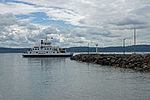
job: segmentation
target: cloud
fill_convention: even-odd
[[[0,22],[1,27],[2,26],[8,26],[13,25],[17,23],[17,19],[16,18],[13,14],[9,13],[5,13],[7,14],[2,14],[4,15],[0,14],[1,21]]]
[[[145,15],[150,13],[149,10],[150,12],[150,6],[144,6],[144,7],[137,9],[133,10],[132,13],[134,13],[138,15]]]
[[[34,45],[39,45],[38,43],[40,39],[45,39],[47,33],[48,35],[48,37],[53,37],[52,41],[53,43],[53,45],[59,45],[63,47],[66,46],[73,46],[70,44],[74,44],[73,45],[81,43],[81,40],[82,41],[86,41],[86,39],[85,38],[75,37],[69,37],[72,35],[71,31],[73,31],[69,28],[60,26],[61,25],[46,26],[42,26],[37,24],[33,24],[29,22],[27,21],[29,20],[22,20],[16,19],[16,17],[11,13],[7,13],[9,14],[1,14],[0,17],[1,15],[0,23],[1,21],[0,26],[4,26],[2,27],[0,27],[1,28],[0,33],[1,40],[0,41],[0,45],[3,47],[32,47]],[[9,21],[11,23],[7,23],[3,24],[1,20],[3,20],[3,22]],[[9,17],[5,18],[7,16],[12,16],[14,17]],[[66,36],[69,36],[67,39]],[[80,30],[80,28],[77,29]],[[78,40],[73,40],[76,39]],[[74,28],[73,30],[75,30]],[[79,40],[80,42],[78,42]]]
[[[41,1],[33,0],[28,1],[24,0],[18,0],[16,1],[23,2],[28,2],[26,3],[15,3],[10,2],[8,3],[9,5],[11,7],[8,7],[8,5],[2,5],[7,7],[7,9],[12,8],[11,11],[12,11],[16,14],[22,14],[20,13],[28,14],[32,12],[40,12],[38,11],[44,12],[49,16],[51,20],[62,20],[66,23],[68,23],[74,25],[85,26],[96,27],[100,25],[109,24],[113,20],[117,21],[117,19],[122,20],[128,15],[134,13],[131,11],[135,11],[138,9],[142,9],[143,6],[144,11],[148,11],[149,7],[148,6],[149,2],[146,0],[135,0],[137,1],[131,0],[127,0],[129,1],[123,0],[114,0],[116,1],[110,0],[91,0],[93,1],[89,0],[60,0],[62,1],[56,0],[50,0],[52,1],[46,0],[39,0]],[[132,18],[131,22],[132,20],[133,24],[136,24],[134,20]],[[122,24],[132,24],[132,23],[128,23],[122,22]],[[32,5],[26,4],[28,3],[34,4]],[[19,10],[14,10],[16,9],[21,9]],[[140,10],[137,11],[141,12]],[[137,24],[139,24],[138,21]],[[22,11],[20,10],[23,9]],[[138,20],[140,19],[139,17]]]
[[[54,27],[49,27],[45,29],[42,31],[42,32],[46,34],[58,34],[58,32],[56,28]]]
[[[87,28],[73,28],[75,29],[71,29],[70,32],[72,35],[72,37],[85,37],[87,34],[86,30],[87,32]]]
[[[43,29],[43,27],[39,25],[32,24],[28,22],[16,19],[16,17],[11,13],[7,13],[9,14],[0,14],[0,25],[1,27],[0,32],[1,40],[0,45],[3,46],[11,46],[9,47],[13,46],[26,47],[31,46],[31,44],[35,44],[35,41],[37,41],[37,38],[34,37],[37,37],[40,33],[40,31],[38,31]],[[24,23],[23,25],[19,23]],[[22,45],[23,44],[25,45]]]
[[[22,40],[25,41],[19,44],[26,43],[29,45],[33,44],[36,41],[38,41],[38,39],[45,38],[45,34],[49,34],[51,36],[55,36],[57,41],[53,41],[59,44],[60,41],[61,46],[87,45],[87,42],[94,43],[103,41],[106,46],[113,45],[122,45],[121,39],[134,36],[132,31],[134,27],[136,28],[141,37],[139,39],[148,41],[149,39],[150,15],[150,1],[146,0],[106,0],[66,0],[15,0],[18,2],[6,2],[0,3],[0,29],[1,38],[6,42],[4,43],[11,45],[11,43],[19,45],[18,41]],[[27,15],[27,18],[18,19],[15,17],[21,15]],[[45,14],[45,17],[39,14],[36,13],[41,12]],[[45,25],[42,23],[50,23],[52,24]],[[146,36],[142,36],[143,33]],[[12,42],[15,40],[17,42]],[[132,41],[132,38],[129,40]],[[35,14],[35,16],[32,15]]]
[[[122,19],[122,20],[115,23],[113,24],[119,25],[117,26],[130,25],[138,25],[145,24],[145,23],[132,17],[133,18],[128,18]]]
[[[69,28],[61,26],[62,25],[53,25],[51,26],[50,26],[46,28],[43,30],[42,29],[42,33],[47,34],[66,34],[70,33],[71,30]]]
[[[79,21],[84,18],[84,17],[73,11],[68,9],[57,7],[50,6],[52,7],[39,6],[41,5],[37,6],[33,5],[26,3],[25,3],[9,2],[8,3],[4,4],[6,3],[0,3],[0,13],[3,14],[8,13],[12,13],[16,15],[24,14],[28,14],[36,12],[45,12],[50,18],[48,19],[53,20],[61,20],[65,22],[66,23],[74,25],[80,25]],[[6,10],[3,10],[4,9]]]

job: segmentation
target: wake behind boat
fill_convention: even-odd
[[[29,49],[27,52],[23,53],[23,57],[69,57],[73,55],[73,53],[66,52],[66,50],[61,48],[58,47],[60,46],[52,46],[50,40],[49,42],[46,38],[46,40],[41,40],[41,42],[40,46],[34,46],[34,48]]]

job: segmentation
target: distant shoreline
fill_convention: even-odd
[[[96,52],[96,47],[92,47],[78,46],[79,47],[75,47],[63,48],[67,50],[67,52],[73,52],[77,53],[84,52]],[[0,53],[21,53],[25,52],[30,48],[10,48],[0,47]],[[98,52],[123,52],[124,50],[124,48],[122,46],[118,46],[116,47],[98,47]],[[150,52],[150,45],[137,45],[136,48],[136,52]],[[133,52],[134,50],[134,46],[127,46],[126,45],[125,50],[127,52]]]

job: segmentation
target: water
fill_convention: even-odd
[[[123,69],[106,66],[102,66],[94,64],[90,64],[81,62],[73,61],[68,58],[22,58],[21,54],[6,54],[0,54],[0,100],[150,100],[150,73],[141,73]]]

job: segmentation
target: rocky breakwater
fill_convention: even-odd
[[[79,55],[72,56],[71,59],[74,60],[85,62],[93,63],[102,65],[111,66],[119,67],[124,68],[128,68],[133,69],[137,71],[148,72],[150,72],[150,55],[146,55],[134,54],[125,54],[127,55],[119,54],[77,54]]]

